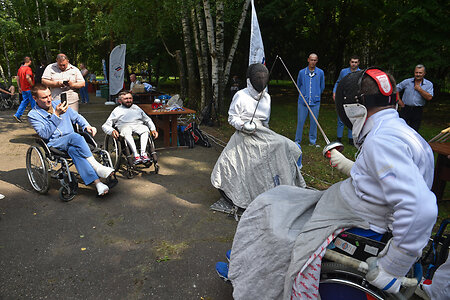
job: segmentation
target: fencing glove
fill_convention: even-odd
[[[257,127],[256,123],[248,121],[243,124],[242,130],[244,133],[251,134],[255,132]]]
[[[354,162],[346,158],[345,156],[335,149],[330,150],[330,163],[332,167],[334,167],[342,173],[348,176],[350,176],[350,171],[354,163]]]
[[[416,257],[409,255],[399,248],[395,246],[391,239],[377,257],[371,257],[366,260],[368,264],[368,272],[365,276],[369,283],[389,293],[398,293],[406,274],[414,263],[416,259]]]

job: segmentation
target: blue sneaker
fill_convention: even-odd
[[[216,271],[220,278],[227,282],[231,281],[228,278],[229,265],[227,263],[223,262],[217,262],[216,265]]]
[[[229,263],[230,261],[231,253],[231,249],[226,252],[226,257]]]

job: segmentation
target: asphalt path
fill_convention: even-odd
[[[13,111],[2,111],[0,115],[0,193],[5,196],[0,202],[0,299],[231,299],[232,287],[218,278],[213,267],[217,261],[225,261],[225,251],[230,249],[237,222],[224,214],[212,212],[208,207],[220,198],[218,193],[210,184],[210,173],[221,151],[221,147],[166,150],[158,150],[160,173],[155,175],[153,167],[145,169],[132,179],[128,179],[122,174],[118,173],[119,183],[106,198],[97,198],[93,187],[80,184],[79,193],[73,201],[66,203],[59,200],[58,195],[59,182],[53,180],[48,194],[40,195],[32,189],[26,174],[25,155],[29,146],[34,143],[33,130],[27,122],[17,124],[12,118]],[[101,145],[104,136],[99,129],[113,107],[104,105],[101,98],[92,98],[92,104],[80,106],[80,112],[100,131],[96,139]]]

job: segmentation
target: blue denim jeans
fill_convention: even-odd
[[[80,90],[81,102],[84,103],[89,103],[88,87],[88,83],[86,80],[85,85],[85,86],[81,88],[80,88],[79,92]]]
[[[307,107],[304,103],[299,101],[298,104],[298,117],[297,128],[296,132],[295,141],[299,144],[301,143],[304,123],[309,114],[309,111]],[[316,144],[317,136],[317,125],[312,117],[310,115],[310,120],[309,143],[312,144]],[[318,119],[320,106],[320,102],[319,104],[310,106],[311,109],[316,119]]]
[[[17,118],[21,118],[25,110],[28,105],[29,102],[32,110],[36,104],[35,101],[32,96],[31,91],[32,90],[29,91],[22,91],[22,100],[19,106],[15,115]]]
[[[337,129],[337,136],[338,138],[342,138],[343,136],[344,127],[345,125],[338,116]],[[352,130],[348,129],[348,138],[350,139],[354,138],[352,136]]]

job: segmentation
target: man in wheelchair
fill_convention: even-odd
[[[130,148],[134,156],[134,164],[146,163],[151,160],[146,152],[146,148],[149,138],[150,131],[154,139],[158,138],[158,133],[153,122],[139,106],[133,104],[133,97],[130,92],[119,92],[118,101],[121,105],[115,108],[102,126],[103,131],[117,140],[121,136],[123,137]],[[132,135],[134,132],[140,136],[140,152],[137,151],[136,145]]]
[[[229,279],[233,285],[234,299],[318,299],[319,283],[323,257],[328,245],[338,247],[339,242],[336,238],[344,229],[359,228],[357,233],[379,236],[391,231],[392,237],[383,249],[363,246],[359,250],[368,253],[364,282],[384,293],[396,294],[400,289],[404,277],[421,254],[428,241],[437,216],[436,196],[430,190],[432,184],[434,158],[430,147],[424,139],[401,119],[396,110],[396,94],[394,78],[378,68],[370,68],[364,71],[354,72],[343,78],[338,86],[335,103],[340,119],[352,130],[355,144],[359,151],[355,163],[349,160],[336,150],[331,150],[329,154],[331,165],[348,176],[346,180],[335,184],[325,191],[319,191],[292,186],[278,186],[260,195],[250,204],[239,222],[232,246],[229,268],[221,263],[215,267],[219,274]],[[352,250],[350,243],[341,243],[341,249]],[[361,246],[355,242],[354,249]]]
[[[37,105],[28,113],[28,118],[32,126],[40,137],[47,142],[48,146],[67,152],[72,159],[81,177],[86,185],[94,184],[100,197],[108,193],[109,187],[100,181],[99,177],[106,178],[113,175],[114,169],[102,165],[94,158],[88,145],[83,137],[74,131],[73,124],[77,124],[93,136],[96,134],[96,128],[91,126],[86,119],[68,106],[68,102],[52,101],[51,92],[44,84],[36,84],[32,89],[32,95],[35,100]]]

